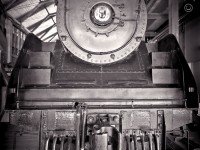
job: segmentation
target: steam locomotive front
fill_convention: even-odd
[[[28,35],[12,73],[7,91],[7,95],[5,113],[9,121],[6,133],[9,137],[9,143],[15,147],[15,150],[21,150],[27,148],[45,150],[54,149],[67,150],[105,150],[158,149],[165,149],[167,133],[174,133],[183,135],[188,134],[183,126],[194,122],[193,118],[198,107],[198,102],[196,85],[194,79],[175,37],[172,34],[157,43],[154,43],[154,48],[146,45],[143,39],[145,32],[147,21],[147,17],[146,6],[144,0],[106,0],[102,1],[96,0],[58,0],[57,21],[57,27],[60,39],[55,43],[44,43],[32,34]],[[10,136],[10,132],[15,132],[14,136]],[[4,143],[8,143],[7,138],[4,138]],[[5,149],[10,146],[4,144]],[[171,142],[171,146],[176,143]]]

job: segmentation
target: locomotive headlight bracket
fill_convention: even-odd
[[[88,31],[92,32],[95,36],[96,37],[99,35],[103,35],[108,37],[111,32],[116,31],[119,26],[120,22],[120,20],[118,19],[116,19],[116,17],[121,19],[121,17],[120,8],[116,7],[112,7],[110,3],[101,2],[97,3],[91,2],[90,1],[83,12],[83,20],[87,30]]]
[[[98,26],[105,26],[109,25],[113,22],[115,14],[114,10],[113,9],[109,4],[105,3],[97,3],[99,4],[94,5],[90,12],[90,18],[93,23],[94,24]]]

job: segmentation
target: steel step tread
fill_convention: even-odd
[[[165,69],[161,68],[163,69],[158,68],[160,69],[156,68],[153,68],[152,71],[152,78],[153,84],[170,84],[168,85],[175,84],[179,84],[179,70],[177,69],[169,69],[163,68]]]
[[[30,67],[28,68],[35,67],[51,67],[51,52],[29,52],[26,54],[26,58],[23,66],[26,67]]]
[[[173,65],[172,64],[172,53],[168,52],[153,52],[151,53],[152,59],[152,67],[171,67],[171,69]]]
[[[24,86],[29,85],[48,85],[52,82],[50,81],[51,79],[51,69],[29,69],[23,68],[20,74],[20,80],[22,81],[22,85]]]

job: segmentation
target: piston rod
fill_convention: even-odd
[[[53,138],[53,145],[52,150],[56,150],[56,148],[57,138],[59,137],[55,136]]]
[[[118,133],[118,149],[116,150],[122,150],[122,135],[119,131]]]
[[[137,150],[137,135],[135,133],[133,136],[134,146],[135,150]]]
[[[85,144],[85,132],[86,118],[86,109],[84,109],[83,112],[83,118],[82,131],[81,145],[81,150],[84,150]]]
[[[130,136],[129,135],[125,135],[127,136],[125,137],[127,142],[127,150],[131,150],[131,149]]]
[[[68,147],[67,150],[71,150],[72,138],[73,137],[69,136],[67,138],[67,143]]]
[[[48,150],[50,137],[49,136],[46,140],[45,146],[45,150]]]
[[[152,143],[153,145],[152,141],[153,143],[152,137],[153,139],[152,134],[153,133],[149,133],[148,135],[149,141],[149,150],[152,150]]]
[[[76,150],[80,150],[80,127],[81,113],[81,106],[77,106],[76,122]]]
[[[61,140],[60,150],[64,150],[64,145],[65,137],[63,136],[62,135]]]
[[[143,132],[141,135],[141,138],[142,150],[145,150],[145,143],[144,136],[145,136]]]
[[[160,138],[158,133],[155,134],[156,146],[156,150],[160,150]]]

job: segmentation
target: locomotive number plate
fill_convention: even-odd
[[[74,130],[75,118],[75,112],[65,111],[59,111],[55,112],[55,125],[56,129],[61,129],[70,130]]]

